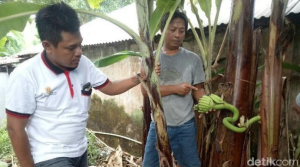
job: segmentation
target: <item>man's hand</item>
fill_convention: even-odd
[[[159,77],[161,70],[160,72],[161,68],[160,63],[158,63],[155,68],[155,70],[154,68],[155,72]]]
[[[148,79],[146,74],[145,73],[144,71],[143,73],[139,73],[137,74],[137,78],[135,79],[137,83],[140,83],[140,81],[138,77],[140,77],[141,80],[145,82],[147,82],[147,78]]]
[[[191,90],[198,90],[198,88],[189,84],[190,83],[183,82],[185,83],[180,84],[176,86],[176,91],[175,89],[176,94],[184,96],[188,94]]]

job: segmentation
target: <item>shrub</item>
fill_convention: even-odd
[[[95,94],[93,94],[91,102],[91,107],[89,113],[89,117],[87,127],[95,131],[99,131],[108,133],[112,133],[124,136],[140,141],[142,140],[142,113],[140,110],[136,110],[132,116],[125,114],[124,107],[117,104],[114,99],[105,100],[101,100],[101,98]],[[138,144],[131,142],[127,140],[115,137],[102,135],[96,135],[111,147],[116,148],[119,144],[123,150],[137,156],[141,156],[142,147]]]
[[[11,158],[11,156],[13,153],[13,151],[10,139],[8,133],[6,123],[6,121],[3,121],[2,125],[0,125],[0,149],[1,147],[0,152],[0,159],[4,159],[3,160]]]

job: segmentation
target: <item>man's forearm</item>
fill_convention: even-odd
[[[174,94],[176,94],[176,85],[160,85],[160,92],[162,97]]]
[[[26,132],[18,132],[18,133],[11,131],[9,131],[9,135],[11,140],[14,151],[19,162],[21,167],[34,167],[34,164],[33,159],[31,153],[30,146]]]
[[[105,88],[104,93],[108,94],[109,95],[117,95],[122,93],[126,91],[139,84],[139,78],[138,80],[137,76],[135,76],[125,79],[117,81],[114,81],[110,83],[109,87]]]

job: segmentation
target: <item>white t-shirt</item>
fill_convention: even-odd
[[[81,56],[80,62],[77,68],[66,71],[61,70],[49,61],[43,52],[21,64],[10,74],[5,106],[9,115],[22,118],[30,118],[26,128],[31,148],[31,152],[35,163],[59,157],[79,157],[87,150],[87,140],[85,134],[86,123],[88,118],[88,111],[90,107],[90,96],[92,91],[91,87],[98,89],[109,83],[109,79],[85,56]]]

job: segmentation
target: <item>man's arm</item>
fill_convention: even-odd
[[[176,85],[160,85],[160,90],[162,98],[163,96],[167,96],[172,94],[176,94],[181,96],[185,96],[186,95],[192,90],[192,91],[196,91],[198,88],[189,84],[190,83],[183,82],[185,83],[183,83]]]
[[[26,118],[23,119],[14,117],[8,114],[7,115],[7,128],[9,136],[11,140],[12,145],[17,158],[19,162],[21,167],[34,167],[34,164],[33,159],[31,153],[30,146],[27,134],[25,130],[25,128],[28,122],[28,119]]]
[[[204,95],[206,95],[204,87],[204,83],[200,83],[195,85],[194,85],[197,89],[198,90],[193,90],[193,96],[194,100],[198,103],[199,99]]]
[[[182,84],[174,85],[160,85],[160,92],[162,97],[170,95],[175,94],[183,96],[188,94],[190,90],[197,90],[197,88],[187,83],[180,83]],[[155,68],[155,72],[158,74],[156,75],[160,75],[160,64],[159,62]],[[142,63],[141,68],[141,76],[146,76],[145,71]],[[147,93],[145,89],[141,86],[141,91],[144,96],[147,96]]]
[[[99,90],[105,94],[110,95],[117,95],[122,93],[126,91],[139,84],[139,80],[137,76],[134,76],[129,78],[117,81],[109,81],[109,83],[103,87],[99,89]]]

